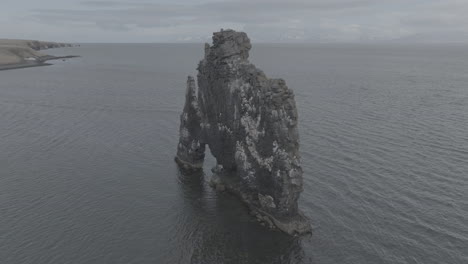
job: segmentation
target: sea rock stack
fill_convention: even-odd
[[[258,219],[273,228],[277,228],[291,235],[307,233],[311,230],[309,222],[298,208],[298,198],[303,189],[302,171],[299,151],[298,116],[293,93],[282,79],[268,79],[264,73],[249,62],[250,41],[246,33],[230,30],[213,33],[213,45],[205,44],[205,57],[199,64],[197,77],[198,91],[193,77],[188,77],[185,106],[180,117],[180,137],[175,160],[183,170],[202,170],[205,153],[206,144],[218,163],[214,169],[211,184],[219,191],[228,191],[237,195]]]

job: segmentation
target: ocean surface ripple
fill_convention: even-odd
[[[203,46],[198,44],[85,44],[78,48],[50,50],[54,53],[81,54],[82,58],[57,63],[52,66],[0,72],[0,262],[9,264],[82,263],[380,263],[468,263],[468,76],[468,48],[463,46],[341,45],[295,45],[271,44],[255,45],[251,60],[271,77],[283,78],[295,92],[300,117],[301,151],[306,185],[299,205],[312,220],[314,231],[312,236],[293,238],[266,229],[255,222],[236,198],[224,193],[216,194],[206,183],[215,159],[207,157],[205,174],[182,175],[172,160],[176,150],[179,115],[184,99],[186,75],[191,74],[202,56]]]

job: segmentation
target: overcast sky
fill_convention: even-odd
[[[0,38],[16,38],[49,40],[73,42],[199,42],[209,40],[213,31],[217,31],[221,28],[230,28],[247,32],[254,42],[359,42],[382,41],[451,42],[468,42],[468,0],[98,0],[1,0],[0,17]]]

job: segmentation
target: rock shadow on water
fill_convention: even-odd
[[[179,169],[178,174],[178,181],[185,204],[186,215],[183,222],[179,223],[178,235],[184,239],[182,249],[179,253],[182,263],[310,263],[305,258],[305,254],[302,245],[302,241],[305,237],[293,237],[277,230],[272,230],[267,227],[259,225],[255,219],[250,215],[246,206],[233,195],[227,192],[216,192],[205,180],[205,175],[203,171],[187,171]]]

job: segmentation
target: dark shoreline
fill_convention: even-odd
[[[37,61],[32,61],[28,62],[28,61],[23,62],[14,64],[10,64],[0,65],[0,71],[10,70],[28,68],[34,67],[49,66],[54,65],[50,63],[47,63],[47,61],[54,60],[76,58],[81,56],[72,55],[68,56],[52,56],[48,55],[37,59]]]
[[[29,68],[34,67],[47,66],[54,65],[50,63],[36,63],[38,62],[30,63],[26,63],[22,62],[24,63],[10,64],[4,65],[0,65],[0,71],[12,70],[17,69]]]

